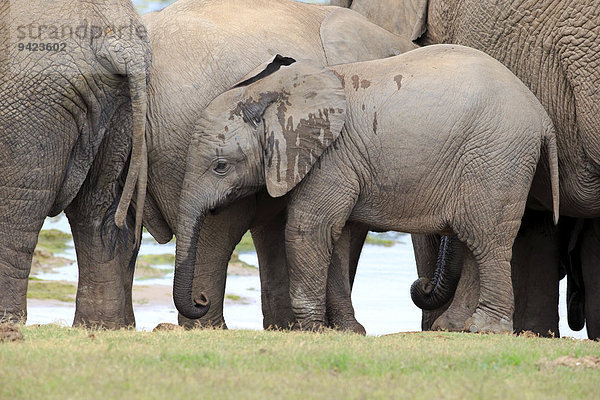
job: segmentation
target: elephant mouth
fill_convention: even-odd
[[[246,190],[242,190],[238,188],[233,188],[228,191],[223,197],[219,204],[209,208],[207,212],[211,215],[218,215],[225,209],[233,203],[240,200],[250,197],[254,195],[262,189],[262,185],[252,185]]]
[[[242,198],[244,198],[247,196],[242,196],[242,192],[239,189],[235,188],[229,190],[223,197],[223,198],[218,205],[211,207],[208,211],[210,215],[216,215],[220,214],[223,210],[236,201]],[[253,186],[249,193],[254,193],[259,190],[255,190]],[[253,194],[249,194],[249,196]]]

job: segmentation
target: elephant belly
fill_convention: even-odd
[[[359,200],[352,212],[350,220],[368,226],[370,230],[385,231],[396,231],[410,233],[451,233],[447,219],[443,216],[451,213],[441,197],[437,198],[423,190],[407,190],[408,185],[404,181],[391,185],[377,185],[366,190],[359,196]]]
[[[570,171],[561,171],[560,190],[560,214],[565,216],[579,218],[596,218],[600,217],[600,177],[588,171],[577,172],[574,177],[570,177],[565,173]]]

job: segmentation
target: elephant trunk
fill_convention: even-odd
[[[434,310],[441,307],[451,300],[454,295],[460,279],[463,260],[462,245],[456,236],[444,236],[441,240],[433,281],[424,277],[420,278],[413,283],[411,287],[411,297],[415,305],[424,310]]]
[[[210,301],[203,291],[196,299],[192,295],[196,256],[199,237],[206,214],[206,209],[199,209],[197,199],[191,198],[189,202],[187,196],[194,197],[185,194],[186,190],[182,190],[178,227],[176,237],[176,257],[173,290],[174,303],[180,314],[189,319],[198,319],[204,316],[208,312],[210,305]],[[195,194],[194,191],[188,189],[187,191]]]

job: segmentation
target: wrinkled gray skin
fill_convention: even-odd
[[[37,237],[46,216],[53,216],[65,210],[71,224],[77,254],[79,277],[74,324],[89,324],[111,327],[127,326],[135,324],[131,302],[131,278],[136,241],[141,231],[141,214],[127,213],[136,185],[140,188],[134,202],[142,205],[145,194],[145,144],[146,84],[151,55],[149,43],[137,11],[129,0],[77,1],[57,1],[53,2],[14,0],[0,4],[0,187],[0,315],[12,319],[25,318],[27,282]],[[25,47],[30,43],[64,44],[64,51],[31,51]]]
[[[285,230],[286,252],[289,264],[291,305],[301,329],[316,329],[326,324],[326,290],[328,269],[334,245],[348,220],[376,230],[394,230],[416,233],[455,234],[477,263],[481,284],[478,306],[464,327],[473,332],[512,332],[513,298],[510,270],[511,250],[543,147],[547,156],[540,164],[552,177],[553,197],[543,196],[537,200],[558,210],[558,165],[554,133],[551,121],[533,94],[511,73],[497,61],[479,51],[460,46],[440,45],[419,49],[387,59],[322,68],[308,62],[297,62],[249,85],[230,90],[213,100],[199,119],[190,147],[180,207],[174,286],[180,288],[173,300],[183,315],[201,314],[207,308],[192,297],[192,280],[199,232],[208,213],[237,199],[252,194],[265,186],[272,197],[291,196]]]
[[[276,53],[311,59],[323,65],[380,58],[397,54],[416,47],[407,39],[400,38],[369,22],[363,17],[349,10],[298,3],[290,0],[209,0],[201,1],[181,0],[161,11],[145,15],[143,19],[148,29],[153,51],[153,62],[150,75],[148,128],[149,172],[148,197],[144,212],[144,225],[161,244],[170,240],[177,227],[179,200],[190,138],[201,112],[213,98],[227,90]],[[194,324],[224,326],[223,304],[227,265],[233,250],[245,231],[250,228],[259,258],[264,326],[287,327],[294,319],[290,308],[283,236],[285,199],[272,200],[264,192],[241,200],[207,217],[199,236],[193,296],[200,299],[202,291],[211,301],[211,309],[199,322],[180,317],[180,323],[189,326]],[[355,227],[347,232],[346,251],[340,251],[338,265],[344,265],[345,275],[351,262],[353,273],[367,230]],[[344,326],[345,315],[332,315],[332,323]],[[348,316],[352,330],[360,330],[353,317]],[[351,304],[331,308],[351,310]]]
[[[515,293],[515,327],[517,331],[530,330],[543,335],[558,334],[558,283],[566,270],[568,279],[569,323],[572,329],[580,330],[585,320],[589,338],[600,338],[600,297],[594,295],[600,291],[600,280],[596,260],[600,259],[599,223],[600,209],[600,117],[600,93],[596,90],[600,77],[600,11],[595,0],[567,1],[499,0],[383,0],[375,2],[368,0],[343,0],[343,6],[349,6],[390,31],[409,33],[419,44],[454,43],[477,48],[499,60],[524,82],[540,100],[556,126],[559,157],[561,164],[561,221],[556,228],[552,223],[552,216],[536,203],[530,202],[514,247],[512,264]],[[424,312],[423,328],[460,329],[476,305],[478,278],[475,270],[467,262],[463,271],[463,281],[448,311]],[[437,251],[435,238],[413,237],[420,276],[431,276]],[[533,188],[542,191],[549,188]]]

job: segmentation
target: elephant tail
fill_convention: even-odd
[[[551,125],[547,130],[544,139],[545,148],[548,159],[552,194],[554,223],[557,224],[559,217],[559,170],[556,137],[554,127]]]
[[[127,212],[133,196],[134,190],[137,186],[136,208],[135,223],[136,241],[139,245],[142,220],[143,207],[146,193],[147,177],[147,152],[145,134],[145,128],[147,101],[147,85],[145,68],[139,71],[131,71],[128,77],[133,117],[133,138],[129,168],[120,200],[115,215],[115,224],[121,229],[124,225]]]

